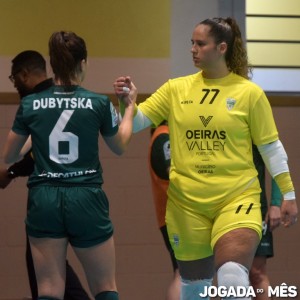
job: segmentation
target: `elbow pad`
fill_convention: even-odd
[[[280,188],[281,192],[283,195],[284,200],[295,200],[295,194],[293,184],[289,172],[289,168],[287,163],[288,159],[287,155],[281,142],[278,140],[270,144],[262,145],[257,147],[271,176],[273,177]]]
[[[276,141],[269,144],[262,145],[257,147],[260,153],[269,172],[273,178],[278,175],[282,173],[289,172],[288,163],[287,165],[288,158],[284,148],[282,144],[279,140]]]

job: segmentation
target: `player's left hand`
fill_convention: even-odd
[[[282,201],[281,210],[281,222],[284,226],[285,227],[289,227],[293,225],[297,222],[298,210],[296,200],[284,200]]]

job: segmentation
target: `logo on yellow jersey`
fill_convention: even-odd
[[[228,110],[232,110],[235,104],[236,104],[236,100],[232,98],[227,98],[226,101],[226,106]]]
[[[209,116],[206,118],[203,116],[199,116],[199,117],[201,121],[204,126],[204,127],[208,127],[207,126],[213,117],[214,116]]]

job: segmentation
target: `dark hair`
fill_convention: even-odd
[[[229,17],[225,19],[221,18],[213,18],[207,19],[198,24],[208,25],[210,28],[210,35],[214,37],[216,45],[225,42],[227,45],[227,51],[225,55],[225,59],[227,64],[228,69],[237,74],[245,78],[249,79],[249,75],[251,74],[251,67],[249,66],[247,52],[245,47],[243,43],[241,33],[237,23],[233,18]]]
[[[17,72],[25,69],[30,71],[35,70],[41,70],[42,72],[46,72],[46,62],[42,55],[38,52],[33,50],[27,50],[20,53],[12,59],[12,74],[17,73]]]
[[[63,85],[71,85],[71,80],[76,78],[76,77],[81,71],[81,61],[87,59],[87,51],[85,41],[74,33],[72,32],[61,31],[59,32],[54,32],[51,36],[49,42],[49,47],[50,63],[54,74],[56,79],[60,79]]]

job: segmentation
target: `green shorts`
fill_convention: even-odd
[[[169,197],[167,204],[166,223],[170,242],[175,253],[176,260],[188,261],[200,259],[213,255],[213,249],[218,239],[229,231],[240,228],[249,228],[255,230],[260,238],[262,233],[262,222],[260,204],[260,190],[257,181],[249,188],[239,195],[230,199],[224,201],[218,205],[203,201],[203,205],[200,201],[197,210],[195,210],[195,204],[192,208],[182,206],[180,201]]]
[[[264,220],[263,222],[262,223],[262,237],[257,249],[255,256],[263,256],[269,258],[274,256],[273,243],[273,235],[269,228],[269,224],[266,224]],[[267,210],[263,209],[262,210],[262,220],[266,219],[265,218]]]
[[[29,199],[26,222],[26,229],[29,236],[40,238],[67,238],[72,246],[82,248],[91,247],[107,240],[113,235],[113,226],[109,216],[109,205],[108,200],[103,190],[98,187],[77,187],[38,186],[29,189]]]

